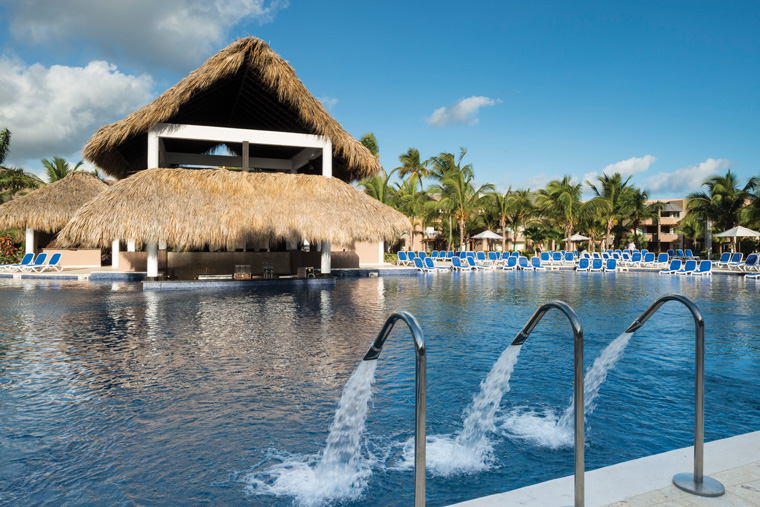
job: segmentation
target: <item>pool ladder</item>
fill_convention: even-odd
[[[570,322],[574,338],[574,379],[573,400],[574,422],[574,503],[575,507],[584,507],[584,475],[585,471],[584,454],[584,386],[583,355],[583,333],[582,326],[574,310],[565,302],[558,300],[553,300],[539,307],[524,327],[511,342],[511,346],[519,346],[523,345],[531,333],[547,312],[551,309],[557,309],[563,312]]]
[[[693,473],[678,473],[673,478],[673,484],[683,491],[700,496],[715,497],[725,494],[725,488],[719,481],[703,475],[704,443],[704,367],[705,350],[704,321],[702,315],[696,304],[684,296],[676,294],[668,294],[658,299],[631,324],[625,332],[633,333],[637,330],[668,301],[676,301],[685,305],[692,314],[695,324],[695,405],[694,428],[694,460]]]
[[[426,438],[425,434],[426,414],[426,354],[423,333],[415,317],[407,311],[395,311],[388,318],[373,344],[363,359],[365,361],[378,360],[384,344],[396,322],[400,320],[406,323],[412,334],[416,352],[415,393],[415,468],[414,507],[425,507],[425,450]]]

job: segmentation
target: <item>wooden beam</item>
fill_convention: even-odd
[[[164,154],[167,165],[192,165],[214,167],[243,167],[243,162],[242,157],[238,156],[220,155],[207,155],[173,152],[168,152]],[[293,167],[291,159],[278,159],[249,157],[248,166],[250,168],[269,169],[283,171],[292,171]]]
[[[249,141],[243,141],[242,146],[242,172],[249,172]]]

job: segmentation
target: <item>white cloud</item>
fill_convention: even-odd
[[[11,32],[18,43],[46,45],[55,48],[77,40],[91,41],[90,47],[103,52],[103,56],[112,61],[122,61],[126,58],[141,65],[149,63],[181,69],[198,64],[198,55],[209,55],[218,50],[226,41],[229,32],[244,21],[255,20],[264,23],[271,21],[278,10],[287,6],[285,0],[143,0],[113,1],[93,0],[25,0],[21,2],[0,0]]]
[[[324,106],[327,110],[331,110],[338,102],[338,100],[339,99],[326,96],[320,96],[322,97],[317,97],[317,98]]]
[[[625,179],[635,174],[647,171],[652,164],[658,160],[654,155],[646,155],[643,157],[633,157],[608,165],[602,169],[601,174],[609,176],[619,172],[624,180]],[[584,174],[582,181],[585,183],[587,181],[596,184],[600,173],[595,171]]]
[[[707,160],[684,168],[681,168],[669,173],[663,172],[651,176],[644,181],[644,187],[652,193],[667,194],[672,194],[678,197],[682,197],[691,192],[698,190],[706,178],[727,169],[731,166],[731,162],[726,159],[718,159],[708,158]]]
[[[153,79],[147,75],[136,76],[123,74],[113,65],[103,61],[92,61],[84,67],[70,67],[57,65],[47,68],[39,64],[28,66],[18,61],[0,57],[0,118],[0,128],[8,127],[12,134],[8,164],[13,165],[23,161],[75,153],[81,150],[84,143],[97,129],[130,113],[152,100]]]
[[[463,124],[472,125],[477,124],[479,120],[476,116],[479,109],[486,106],[492,106],[503,101],[499,99],[493,99],[481,96],[472,96],[472,97],[461,99],[447,107],[442,107],[435,110],[428,120],[428,124],[437,127],[443,127],[454,124]]]

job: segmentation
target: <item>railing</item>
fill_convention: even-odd
[[[583,332],[581,324],[575,312],[567,303],[557,300],[553,300],[539,307],[525,326],[512,341],[511,345],[520,346],[527,340],[530,334],[543,317],[550,309],[555,308],[563,312],[569,320],[572,327],[574,338],[574,437],[575,458],[574,469],[574,507],[584,507],[584,475],[585,471],[584,456],[584,383],[583,360]]]
[[[685,491],[699,496],[716,497],[724,494],[725,490],[723,486],[719,481],[703,475],[704,437],[704,321],[701,313],[695,303],[682,295],[670,294],[657,299],[625,332],[633,333],[638,329],[665,303],[669,301],[677,301],[685,305],[693,315],[695,326],[695,408],[694,431],[694,469],[693,474],[685,473],[676,474],[673,479],[674,485]]]
[[[405,322],[411,331],[414,341],[416,353],[415,392],[415,484],[414,507],[425,507],[425,449],[426,439],[425,434],[426,412],[426,354],[423,333],[415,317],[407,311],[395,311],[388,318],[373,344],[363,359],[365,361],[377,360],[385,342],[397,321],[401,320]]]

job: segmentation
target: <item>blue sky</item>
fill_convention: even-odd
[[[538,188],[567,173],[580,182],[617,169],[656,197],[684,197],[708,176],[732,168],[742,179],[760,174],[760,3],[683,1],[584,2],[341,2],[238,0],[133,0],[124,3],[95,0],[0,0],[0,127],[8,126],[13,134],[8,163],[40,173],[42,157],[63,156],[72,161],[80,160],[83,143],[101,126],[118,120],[150,101],[236,38],[253,35],[261,38],[291,64],[307,87],[355,138],[372,131],[378,139],[383,167],[396,168],[400,154],[416,146],[424,158],[464,146],[480,183],[491,182],[502,188]]]

